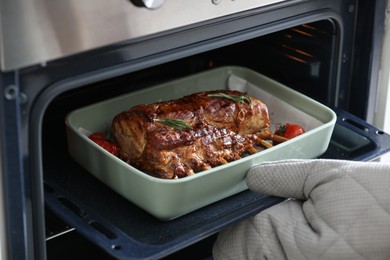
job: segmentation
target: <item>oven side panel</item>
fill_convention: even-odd
[[[384,34],[383,45],[383,55],[381,55],[380,73],[378,87],[378,91],[373,98],[374,98],[373,106],[374,114],[373,124],[382,129],[386,132],[390,132],[390,67],[390,0],[386,10],[386,17]],[[381,157],[381,161],[390,161],[390,155],[388,154]]]

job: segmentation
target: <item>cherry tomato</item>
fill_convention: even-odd
[[[90,139],[109,152],[114,155],[117,156],[119,155],[119,151],[118,146],[113,142],[106,139],[108,139],[106,134],[99,132],[95,132],[89,136]]]
[[[105,140],[107,140],[107,138],[106,134],[100,132],[96,132],[92,134],[88,137],[92,140],[100,139]]]
[[[274,133],[276,135],[278,135],[284,137],[288,139],[291,139],[304,133],[305,132],[303,128],[299,125],[286,123],[285,125],[282,125],[279,127],[277,129]],[[280,142],[274,141],[273,142],[274,146]]]

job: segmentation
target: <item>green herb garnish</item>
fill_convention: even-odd
[[[217,93],[213,94],[208,94],[209,97],[222,98],[228,99],[234,102],[246,102],[251,105],[252,105],[252,101],[249,97],[240,95],[241,96],[236,96],[230,95],[223,93]]]
[[[154,118],[156,119],[152,119],[156,122],[159,122],[165,124],[174,128],[177,130],[192,129],[193,129],[191,125],[189,125],[186,121],[179,119],[160,118],[159,118]]]

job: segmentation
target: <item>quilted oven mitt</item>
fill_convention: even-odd
[[[252,191],[277,196],[284,197],[289,199],[266,210],[247,220],[220,232],[214,245],[213,252],[214,259],[390,259],[390,164],[374,162],[357,162],[337,160],[292,160],[264,163],[251,168],[247,176],[247,184]]]

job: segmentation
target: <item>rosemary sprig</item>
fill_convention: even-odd
[[[174,128],[177,130],[181,130],[179,131],[186,129],[193,129],[191,125],[189,125],[186,121],[179,119],[160,118],[159,118],[154,118],[156,119],[152,119],[156,122],[159,122],[165,124]]]
[[[230,95],[223,93],[217,93],[213,94],[208,94],[209,97],[222,98],[228,99],[234,102],[246,102],[251,105],[252,105],[252,101],[249,97],[240,95],[241,96],[236,96]]]

